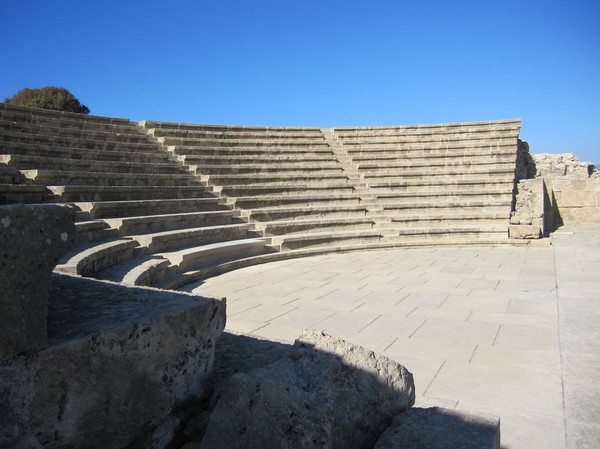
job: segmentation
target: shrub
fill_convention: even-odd
[[[38,89],[33,89],[25,88],[21,90],[13,97],[5,99],[5,103],[9,104],[25,106],[62,111],[72,112],[84,114],[89,114],[90,111],[88,107],[82,104],[65,88],[49,86]]]

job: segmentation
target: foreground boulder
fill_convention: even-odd
[[[396,415],[414,404],[415,393],[412,375],[404,367],[389,359],[364,348],[318,332],[306,331],[298,339],[289,355],[265,367],[233,375],[225,387],[210,419],[201,447],[205,449],[234,448],[371,448]]]

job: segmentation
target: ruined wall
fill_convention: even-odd
[[[532,154],[536,169],[536,177],[542,177],[553,195],[553,205],[555,212],[554,225],[596,223],[600,222],[600,174],[593,164],[588,162],[582,162],[574,155],[570,153],[556,155],[550,154]]]

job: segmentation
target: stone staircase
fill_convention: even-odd
[[[441,125],[341,128],[336,129],[202,125],[146,121],[137,123],[124,119],[79,115],[0,104],[0,203],[68,202],[77,205],[78,247],[59,264],[57,270],[130,284],[172,288],[219,273],[247,265],[329,252],[426,245],[507,244],[510,212],[512,207],[520,120]]]
[[[303,256],[313,251],[321,252],[325,249],[360,247],[366,243],[378,243],[382,235],[373,229],[374,221],[370,218],[355,184],[321,130],[317,128],[244,127],[182,124],[146,121],[141,124],[175,156],[201,179],[224,197],[252,227],[254,231],[269,239],[269,243],[282,252],[304,250]]]
[[[449,244],[454,245],[507,243],[509,218],[512,207],[520,120],[508,120],[491,122],[385,127],[336,128],[333,132],[354,168],[380,208],[382,226],[387,226],[385,243],[404,246]]]

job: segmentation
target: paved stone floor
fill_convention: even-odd
[[[600,448],[600,231],[599,227],[562,228],[551,236],[552,247],[527,247],[408,249],[338,254],[279,262],[241,269],[208,280],[193,289],[196,294],[227,298],[228,331],[291,343],[304,327],[321,330],[378,351],[403,364],[414,374],[418,397],[417,405],[436,405],[498,415],[501,419],[502,447],[508,449]]]

